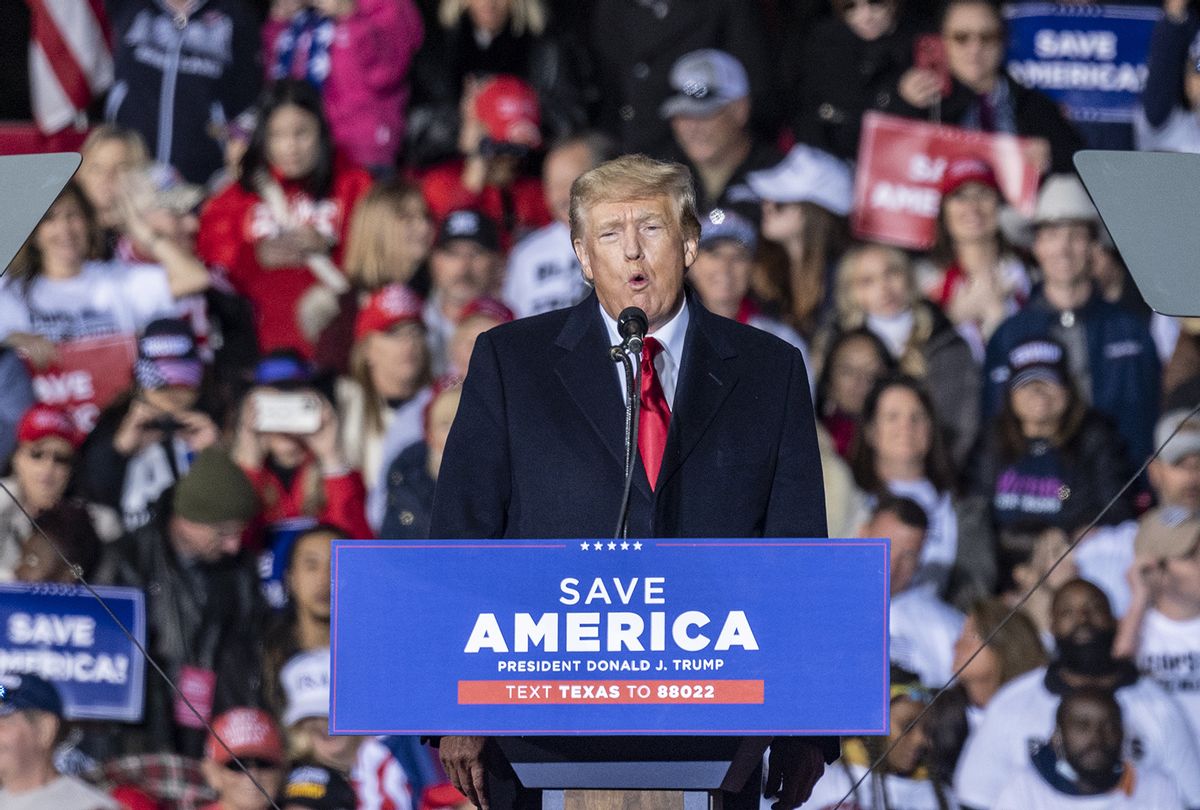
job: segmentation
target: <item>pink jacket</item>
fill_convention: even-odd
[[[411,63],[424,38],[424,30],[420,13],[414,0],[357,0],[357,8],[350,16],[338,22],[330,52],[330,70],[323,87],[323,102],[335,143],[357,163],[366,167],[392,166],[404,133],[405,115],[411,92],[407,77]],[[274,59],[278,37],[287,27],[287,21],[268,20],[262,31],[268,70]]]

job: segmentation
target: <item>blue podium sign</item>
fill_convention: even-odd
[[[60,691],[67,719],[112,720],[135,722],[142,720],[144,679],[142,656],[95,598],[82,588],[63,585],[0,584],[0,621],[3,625],[3,640],[0,646],[0,673],[37,674],[52,682]],[[145,613],[143,593],[138,589],[100,586],[94,589],[141,644],[145,644]]]
[[[333,548],[331,732],[346,734],[629,735],[795,735],[884,734],[888,727],[888,544],[886,540],[653,540],[335,541]]]

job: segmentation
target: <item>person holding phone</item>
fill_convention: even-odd
[[[98,416],[96,426],[83,446],[75,487],[81,496],[119,510],[125,530],[132,531],[150,522],[153,504],[188,471],[196,454],[217,442],[219,431],[206,403],[201,403],[201,389],[205,371],[190,324],[181,319],[165,318],[150,323],[139,340],[133,387]]]
[[[1014,134],[1031,139],[1024,157],[1042,173],[1072,171],[1071,156],[1085,145],[1080,135],[1051,98],[1014,80],[1004,68],[1006,32],[1000,6],[990,0],[949,0],[943,12],[940,29],[950,81],[948,89],[940,70],[918,64],[903,72],[893,89],[879,95],[874,106],[886,112],[917,118],[935,118],[943,123],[970,130]]]
[[[256,367],[254,386],[243,400],[238,416],[232,456],[252,482],[264,507],[260,520],[266,526],[284,519],[306,516],[344,528],[354,538],[374,538],[365,516],[365,488],[361,474],[348,465],[339,444],[339,417],[329,399],[315,388],[311,367],[296,351],[282,350],[268,354]]]

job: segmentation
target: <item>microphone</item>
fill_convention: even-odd
[[[621,311],[617,320],[618,332],[622,339],[622,344],[625,349],[634,355],[640,356],[645,335],[648,329],[648,318],[641,308],[630,306]]]

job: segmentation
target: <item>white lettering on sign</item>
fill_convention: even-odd
[[[933,158],[926,154],[919,153],[910,157],[907,174],[909,179],[917,183],[939,184],[947,166],[946,158]]]
[[[1008,62],[1008,67],[1014,78],[1023,85],[1044,90],[1088,90],[1139,94],[1143,91],[1148,73],[1148,66],[1129,63],[1104,63],[1057,61],[1043,62],[1034,60]]]
[[[625,581],[618,577],[612,577],[611,583],[618,602],[628,606],[638,592],[640,583],[641,602],[645,604],[665,604],[663,596],[665,577],[648,577],[641,581],[636,576]],[[607,584],[603,578],[596,577],[593,581],[581,603],[586,605],[598,602],[610,605],[614,603]],[[580,604],[579,579],[571,577],[563,579],[560,583],[560,590],[563,595],[559,597],[560,604],[569,605]]]
[[[87,616],[62,616],[50,614],[30,614],[20,612],[10,615],[8,622],[8,638],[10,642],[18,644],[43,644],[60,646],[91,647],[95,641],[95,620]]]
[[[89,372],[80,370],[63,373],[51,373],[34,376],[32,382],[36,398],[41,402],[55,404],[77,401],[86,401],[92,399],[95,395],[92,376]]]
[[[1111,31],[1088,31],[1041,29],[1034,36],[1034,50],[1038,58],[1043,60],[1062,59],[1080,59],[1111,62],[1117,58],[1117,35]]]
[[[512,626],[511,645],[495,614],[489,612],[479,614],[464,648],[464,653],[476,653],[486,650],[498,653],[525,652],[540,646],[544,652],[599,652],[602,647],[609,652],[666,650],[668,615],[658,610],[649,614],[649,639],[645,618],[639,614],[619,611],[606,614],[591,612],[545,613],[536,618],[530,613],[514,613]],[[759,650],[758,643],[745,612],[738,610],[731,611],[725,616],[715,644],[709,636],[699,631],[713,621],[705,612],[692,610],[683,612],[670,622],[671,640],[678,649],[695,652],[711,648],[716,651],[726,651],[736,647],[746,650]],[[560,646],[559,627],[565,623],[564,637]],[[560,622],[560,615],[565,615],[565,622]]]
[[[870,190],[869,207],[895,212],[905,212],[928,218],[937,217],[940,198],[938,190],[934,188],[904,185],[885,182],[879,182]]]

